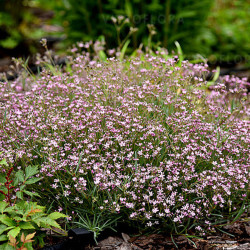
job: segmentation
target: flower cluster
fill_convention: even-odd
[[[249,153],[249,108],[247,102],[247,88],[249,84],[246,80],[233,77],[222,78],[214,87],[208,90],[205,78],[208,71],[207,65],[191,64],[187,61],[178,62],[178,58],[165,59],[159,55],[155,56],[144,55],[143,59],[135,58],[121,62],[112,57],[105,62],[91,60],[87,57],[80,56],[74,60],[71,73],[62,73],[55,75],[44,73],[35,81],[27,79],[28,84],[24,86],[17,81],[12,83],[0,83],[0,148],[1,156],[11,162],[14,154],[18,157],[19,161],[40,164],[40,175],[43,179],[36,188],[43,191],[44,196],[53,194],[59,205],[69,200],[73,210],[87,204],[93,208],[122,214],[128,218],[141,221],[150,226],[164,222],[183,226],[189,220],[200,222],[199,226],[209,225],[209,221],[202,223],[216,209],[236,208],[245,196],[248,183]]]

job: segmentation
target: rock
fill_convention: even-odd
[[[130,240],[130,236],[124,233],[121,234],[124,241],[127,242]]]
[[[245,225],[245,229],[248,236],[250,236],[250,226],[249,226],[245,224],[244,227]]]
[[[112,236],[108,237],[108,238],[103,240],[98,243],[97,247],[99,247],[99,248],[104,250],[105,249],[117,249],[117,247],[118,247],[123,243],[123,239],[122,239],[118,237],[110,237]]]
[[[133,249],[130,243],[124,242],[123,241],[122,245],[121,245],[116,249],[119,250],[132,250]]]

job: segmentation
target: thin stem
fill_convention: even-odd
[[[164,35],[163,46],[166,47],[167,47],[168,40],[168,36],[170,23],[170,16],[171,4],[171,0],[167,0],[166,4],[165,15],[165,25],[163,31],[164,29]]]

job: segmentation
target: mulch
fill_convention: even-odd
[[[84,248],[87,250],[110,250],[114,249],[119,250],[161,250],[168,249],[172,250],[176,249],[185,250],[197,249],[206,250],[215,250],[224,249],[231,250],[250,249],[250,222],[249,218],[242,220],[240,220],[222,227],[221,228],[225,233],[218,231],[217,232],[202,238],[188,238],[184,236],[173,236],[173,241],[169,235],[153,234],[146,236],[138,236],[130,237],[128,234],[122,233],[118,236],[110,236],[103,240],[99,242],[97,246],[89,246]]]
[[[115,233],[105,234],[105,236],[98,240],[97,246],[92,239],[88,239],[84,236],[76,239],[72,238],[58,237],[51,235],[45,239],[46,245],[42,250],[166,250],[164,249],[174,250],[178,249],[183,250],[191,250],[195,249],[202,250],[244,250],[250,249],[250,217],[245,217],[231,224],[227,224],[219,229],[222,231],[216,230],[215,233],[207,235],[203,237],[187,237],[183,235],[175,236],[172,237],[168,234],[156,234],[133,236],[125,229],[126,233]]]

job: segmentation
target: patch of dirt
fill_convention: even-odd
[[[185,250],[197,249],[206,250],[237,250],[250,249],[250,222],[249,217],[243,221],[236,221],[235,223],[226,225],[220,228],[225,232],[219,231],[213,235],[207,236],[202,239],[196,238],[188,238],[184,236],[174,236],[172,241],[170,236],[163,235],[157,234],[153,234],[146,236],[141,236],[131,237],[127,234],[123,233],[119,236],[110,236],[105,239],[100,241],[97,246],[89,246],[84,248],[87,250],[110,250],[114,249],[119,250],[161,250],[168,249],[172,250],[176,249]]]
[[[125,227],[123,228],[127,233],[119,233],[115,234],[111,231],[104,232],[104,238],[100,239],[97,245],[94,244],[93,237],[90,231],[86,234],[76,238],[72,237],[54,237],[57,235],[52,234],[45,239],[46,245],[42,250],[163,250],[168,249],[173,250],[177,249],[184,250],[190,250],[194,249],[205,250],[244,250],[250,249],[250,217],[245,217],[233,223],[225,225],[214,233],[201,238],[189,237],[188,239],[185,235],[173,236],[172,239],[170,235],[156,234],[136,236],[129,236],[129,231]],[[122,229],[118,230],[121,232]]]

